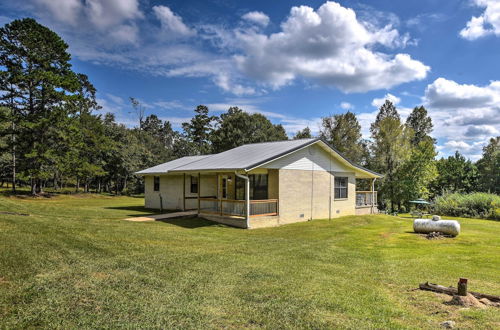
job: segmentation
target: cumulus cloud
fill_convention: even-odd
[[[382,106],[385,102],[387,100],[391,101],[394,105],[396,105],[400,103],[401,99],[393,94],[387,93],[384,97],[380,98],[374,98],[371,103],[371,105],[378,108]]]
[[[401,44],[401,37],[396,29],[389,26],[377,29],[371,24],[365,24],[357,18],[354,10],[344,7],[334,2],[327,2],[315,10],[309,6],[292,7],[289,17],[281,24],[281,31],[268,35],[251,30],[237,32],[236,36],[241,43],[243,53],[234,57],[240,69],[249,76],[276,88],[288,84],[298,77],[310,79],[322,84],[336,87],[345,92],[359,92],[387,88],[403,83],[425,78],[431,68],[403,53],[392,55],[375,51],[373,47],[380,46],[393,47]]]
[[[493,34],[500,37],[500,2],[497,0],[473,0],[473,4],[479,7],[484,8],[484,12],[479,16],[474,16],[467,22],[466,27],[461,30],[460,33],[461,37],[469,40],[473,40],[489,35]]]
[[[175,36],[191,36],[197,33],[186,25],[185,25],[181,17],[172,12],[170,8],[162,5],[153,6],[153,10],[157,18],[160,20],[162,28],[164,31]]]
[[[269,24],[270,20],[268,16],[265,14],[259,11],[253,11],[245,14],[242,17],[243,20],[265,27]]]
[[[439,78],[427,86],[423,100],[433,120],[435,128],[433,133],[435,137],[442,138],[446,141],[441,152],[450,153],[458,150],[474,160],[481,152],[481,148],[487,141],[489,137],[498,135],[500,131],[500,81],[493,81],[484,87],[470,84],[460,84],[454,81],[443,78]]]

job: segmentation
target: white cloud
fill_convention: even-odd
[[[268,16],[265,14],[261,12],[257,11],[253,11],[247,13],[242,16],[242,19],[265,27],[269,24],[270,20]]]
[[[434,122],[434,130],[433,137],[445,139],[444,147],[441,151],[441,155],[450,154],[457,150],[463,153],[468,157],[475,159],[477,155],[481,154],[481,148],[486,143],[488,138],[500,134],[500,81],[493,81],[484,87],[470,84],[460,84],[454,81],[443,78],[439,78],[427,86],[423,100]]]
[[[170,8],[165,6],[160,5],[158,6],[153,6],[153,10],[157,18],[160,20],[162,28],[164,31],[174,36],[192,36],[196,34],[196,32],[185,25],[181,17],[172,12]]]
[[[79,14],[83,8],[83,5],[80,0],[35,0],[35,3],[42,7],[44,7],[52,14],[54,18],[60,21],[71,25],[75,25],[77,23]]]
[[[473,16],[467,23],[465,28],[460,31],[460,35],[464,38],[469,40],[473,40],[489,35],[493,34],[500,37],[500,1],[496,0],[473,0],[473,4],[481,8],[485,8],[483,13],[479,16]]]
[[[92,23],[96,26],[103,28],[120,24],[125,21],[143,17],[143,13],[139,10],[139,4],[138,0],[86,0],[84,3],[84,10]]]
[[[387,100],[391,101],[394,105],[396,105],[400,103],[401,99],[393,94],[387,93],[384,97],[380,98],[374,98],[371,103],[371,105],[376,107],[378,108],[382,106],[385,102]]]
[[[308,6],[292,7],[289,17],[281,24],[281,31],[268,35],[259,33],[252,29],[236,31],[236,36],[240,42],[243,53],[235,56],[239,68],[248,76],[276,88],[290,83],[298,77],[308,78],[325,85],[334,86],[345,92],[359,92],[387,88],[403,83],[425,78],[430,68],[422,63],[413,59],[407,54],[402,53],[391,55],[372,50],[378,45],[389,47],[401,45],[403,37],[389,25],[379,29],[358,19],[355,12],[334,2],[327,2],[316,10]]]
[[[341,102],[340,107],[345,110],[349,110],[354,108],[354,107],[351,103],[347,102]]]
[[[431,84],[427,86],[425,93],[425,101],[430,106],[440,108],[449,108],[453,109],[462,108],[473,108],[488,107],[498,105],[500,101],[500,81],[493,81],[487,86],[482,87],[470,84],[458,84],[457,82],[440,77]]]

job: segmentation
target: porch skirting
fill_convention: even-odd
[[[377,214],[379,213],[377,207],[375,206],[356,206],[355,215],[362,215]]]
[[[200,213],[199,217],[212,221],[220,223],[239,228],[250,229],[265,228],[272,227],[276,227],[285,224],[308,221],[308,219],[288,219],[278,216],[280,215],[272,216],[263,216],[251,217],[249,221],[250,223],[250,228],[247,228],[245,218],[241,217],[233,216],[223,216],[214,214]]]

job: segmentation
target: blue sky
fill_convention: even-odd
[[[142,101],[147,111],[169,121],[177,128],[192,116],[194,107],[204,103],[216,114],[231,106],[238,106],[247,111],[265,113],[274,123],[282,123],[290,135],[307,125],[317,133],[321,117],[350,110],[357,114],[366,137],[379,105],[386,98],[393,100],[404,119],[414,106],[424,104],[433,118],[440,156],[448,155],[458,150],[474,160],[479,158],[482,147],[490,137],[500,133],[500,0],[336,1],[212,1],[82,0],[44,0],[4,1],[0,2],[0,23],[4,24],[15,18],[33,17],[60,34],[69,44],[75,70],[87,74],[98,90],[98,99],[104,110],[115,113],[118,120],[132,127],[138,121],[130,108],[128,97],[133,96]]]

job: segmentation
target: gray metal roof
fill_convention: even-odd
[[[212,155],[200,161],[193,162],[174,169],[172,171],[229,170],[250,169],[262,163],[273,159],[316,142],[318,139],[301,139],[299,140],[291,140],[272,142],[249,144],[234,148],[224,152]]]
[[[318,138],[312,138],[308,139],[290,140],[283,141],[249,144],[234,148],[221,153],[211,155],[183,157],[160,165],[137,172],[136,174],[165,174],[169,172],[236,170],[249,170],[262,165],[277,158],[318,142],[322,142],[346,161],[353,166],[359,169],[373,174],[381,177],[381,175],[356,164],[348,159],[334,148],[324,141]]]
[[[205,158],[209,156],[210,155],[204,155],[202,156],[189,156],[181,158],[161,164],[153,167],[136,172],[136,174],[163,174],[168,172],[173,169]]]

